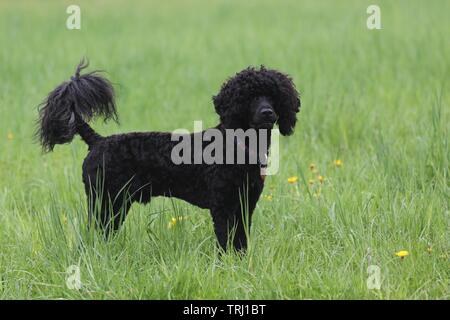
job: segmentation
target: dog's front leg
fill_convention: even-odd
[[[250,231],[251,219],[251,215],[243,215],[240,205],[234,208],[229,208],[225,207],[212,209],[210,214],[212,215],[215,233],[220,247],[225,251],[227,250],[228,243],[232,243],[235,250],[239,252],[244,252],[247,247],[247,236]]]

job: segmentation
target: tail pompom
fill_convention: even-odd
[[[103,117],[105,121],[112,119],[118,122],[115,100],[115,94],[111,82],[95,71],[81,75],[80,72],[88,66],[88,62],[83,59],[79,64],[76,69],[75,75],[69,80],[56,87],[38,107],[39,115],[37,135],[44,151],[52,151],[56,144],[62,144],[71,142],[79,127],[89,121],[93,118],[99,116]]]

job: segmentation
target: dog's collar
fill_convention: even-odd
[[[260,174],[261,178],[263,181],[264,183],[267,173],[267,166],[268,158],[267,153],[264,153],[264,163],[259,162],[259,158],[258,160],[260,169]]]
[[[262,163],[260,160],[258,154],[256,154],[257,163],[260,169],[260,176],[263,182],[265,181],[265,178],[267,174],[267,160],[268,158],[267,153],[263,153],[264,160]],[[255,155],[255,152],[246,146],[242,141],[237,138],[239,137],[235,137],[235,141],[236,145],[247,153],[248,153],[250,159],[250,155]]]

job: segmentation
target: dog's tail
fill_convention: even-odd
[[[75,134],[79,134],[84,141],[90,146],[102,138],[86,122],[97,116],[101,116],[106,120],[111,119],[118,120],[114,96],[114,90],[110,82],[95,71],[80,75],[80,71],[88,66],[88,63],[83,60],[78,64],[75,74],[69,81],[64,82],[53,90],[39,106],[39,114],[38,129],[36,134],[41,144],[44,151],[52,151],[56,144],[62,144],[71,142]]]

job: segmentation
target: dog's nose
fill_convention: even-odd
[[[274,113],[272,109],[268,108],[264,108],[266,109],[261,110],[261,114],[266,117],[270,117],[273,116]]]

